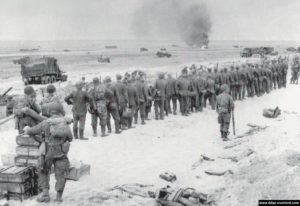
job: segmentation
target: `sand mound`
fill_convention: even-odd
[[[299,198],[298,192],[300,189],[300,153],[292,151],[285,151],[283,154],[266,159],[254,161],[247,166],[240,168],[237,174],[228,180],[228,186],[223,194],[221,199],[228,199],[224,205],[229,205],[233,206],[238,205],[257,205],[258,200],[263,199],[295,199]]]

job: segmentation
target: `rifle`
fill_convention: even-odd
[[[12,90],[13,87],[10,87],[7,91],[2,94],[1,97],[3,97],[11,90]]]
[[[234,114],[234,110],[232,110],[232,121],[233,125],[232,123],[233,127],[233,133],[235,136],[235,123]]]

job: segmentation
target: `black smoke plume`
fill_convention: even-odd
[[[209,34],[211,27],[211,21],[208,9],[204,3],[198,0],[144,0],[142,6],[135,11],[134,18],[132,23],[133,29],[136,35],[141,36],[156,34],[158,34],[167,38],[179,38],[184,41],[187,45],[200,47],[204,45],[207,46],[209,41]]]

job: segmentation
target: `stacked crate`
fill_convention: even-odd
[[[0,170],[0,193],[5,197],[8,199],[13,200],[23,200],[38,194],[38,179],[36,171],[37,170],[33,167],[25,167],[11,166]]]
[[[39,145],[41,144],[32,137],[28,135],[21,134],[16,137],[16,142],[18,146],[17,145],[16,149],[15,166],[32,166],[37,168],[38,164],[39,154]]]

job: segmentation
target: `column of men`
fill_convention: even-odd
[[[221,85],[226,84],[229,88],[229,92],[234,100],[242,100],[247,97],[260,96],[274,89],[279,88],[286,87],[287,67],[287,60],[279,58],[278,60],[266,61],[254,64],[250,63],[219,68],[217,67],[205,69],[203,67],[197,68],[194,64],[189,68],[185,67],[177,79],[168,74],[166,78],[164,73],[160,73],[155,81],[150,85],[146,80],[146,74],[140,70],[140,72],[126,73],[124,77],[119,74],[116,75],[116,83],[110,77],[106,77],[102,82],[100,78],[95,77],[89,87],[86,82],[82,81],[76,83],[76,90],[65,97],[66,104],[72,105],[73,119],[74,119],[73,130],[74,138],[77,139],[87,140],[84,136],[85,123],[87,111],[91,114],[93,132],[94,136],[98,136],[97,132],[98,118],[101,129],[101,136],[106,136],[112,132],[111,123],[111,115],[113,119],[115,127],[115,133],[119,134],[123,131],[131,128],[140,121],[143,126],[149,118],[149,114],[154,104],[155,120],[162,120],[170,114],[176,115],[178,111],[177,107],[179,102],[179,110],[182,115],[186,116],[193,112],[203,111],[208,101],[212,109],[216,109],[216,98],[221,92]],[[300,65],[296,57],[292,66],[292,76],[291,83],[297,81],[295,74],[299,70]],[[30,121],[24,123],[25,118],[17,122],[20,133],[25,125],[32,125]],[[35,103],[28,100],[33,110],[40,112]],[[52,84],[49,88],[49,92],[56,91]]]

